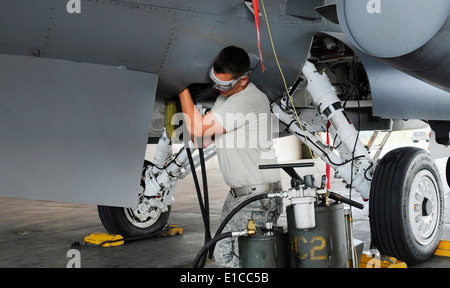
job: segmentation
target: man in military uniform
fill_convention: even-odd
[[[179,94],[182,110],[185,114],[187,127],[193,139],[202,139],[202,145],[206,147],[215,140],[218,161],[224,180],[231,188],[223,207],[221,218],[223,220],[229,212],[246,199],[260,193],[265,193],[281,190],[280,173],[278,169],[270,169],[260,170],[258,165],[275,164],[277,160],[272,141],[270,104],[267,96],[251,83],[248,75],[250,68],[250,60],[246,51],[236,46],[230,46],[223,49],[216,58],[209,74],[215,88],[219,90],[221,95],[217,98],[210,112],[203,115],[196,109],[188,88]],[[229,222],[223,232],[245,229],[249,219],[254,219],[257,226],[262,226],[269,221],[275,224],[282,210],[282,199],[264,199],[252,203],[240,210]],[[221,267],[239,267],[239,263],[237,239],[226,238],[217,243],[214,255],[217,265]]]

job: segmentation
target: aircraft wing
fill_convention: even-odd
[[[1,68],[0,73],[0,149],[0,171],[1,195],[22,198],[27,198],[57,201],[95,204],[100,203],[113,206],[135,206],[138,201],[137,197],[155,96],[158,76],[153,74],[128,70],[124,68],[32,57],[0,55]]]

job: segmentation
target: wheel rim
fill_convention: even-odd
[[[129,222],[134,226],[141,229],[144,229],[149,227],[156,223],[162,213],[158,207],[151,206],[147,198],[140,203],[136,209],[128,208],[124,208],[125,215]]]
[[[408,201],[409,223],[414,239],[420,244],[425,246],[433,242],[435,236],[438,230],[438,227],[440,215],[440,197],[438,185],[433,175],[427,170],[422,170],[414,176],[412,183]]]

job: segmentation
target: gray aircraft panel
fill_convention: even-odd
[[[444,24],[449,15],[450,9],[450,2],[447,0],[410,0],[406,1],[402,0],[388,0],[366,1],[342,0],[337,2],[337,6],[339,18],[339,23],[349,39],[354,44],[361,50],[376,57],[389,58],[402,56],[418,49],[427,43],[440,29]]]
[[[0,195],[24,198],[118,206],[136,206],[141,173],[154,102],[158,75],[127,70],[123,68],[31,57],[0,55],[1,68],[0,73]]]
[[[450,115],[447,108],[450,107],[450,93],[418,79],[392,67],[380,59],[366,54],[355,47],[343,33],[330,33],[326,33],[340,40],[353,49],[363,63],[370,82],[373,108],[373,115],[386,119],[409,119],[450,120]]]
[[[237,45],[258,56],[257,41],[254,16],[242,0],[221,1],[223,0],[167,1],[81,1],[81,13],[68,13],[66,9],[67,1],[54,0],[38,1],[18,0],[5,0],[0,3],[0,27],[8,27],[8,29],[0,29],[0,53],[6,54],[32,56],[34,51],[38,51],[40,57],[115,66],[126,66],[128,69],[158,74],[160,79],[157,92],[158,97],[171,98],[191,83],[209,82],[208,73],[211,64],[218,52],[227,45]],[[272,34],[283,71],[288,82],[292,83],[297,77],[305,60],[313,35],[312,31],[320,26],[318,21],[285,15],[286,4],[283,0],[265,2]],[[261,37],[261,45],[267,68],[263,74],[260,69],[252,75],[252,80],[256,83],[272,98],[280,95],[284,90],[278,68],[275,64],[264,17],[260,17]]]
[[[447,75],[449,74],[450,60],[448,48],[450,44],[450,2],[446,0],[411,0],[407,1],[398,0],[359,1],[343,0],[337,2],[337,9],[339,17],[339,22],[348,39],[358,48],[368,54],[379,58],[393,67],[450,93],[450,86]]]
[[[371,83],[371,89],[373,96],[373,114],[383,118],[406,119],[448,120],[450,120],[450,114],[448,113],[450,105],[450,93],[447,92],[425,82],[419,80],[378,60],[367,55],[361,54],[360,57],[364,64]]]

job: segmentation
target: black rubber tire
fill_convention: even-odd
[[[125,213],[126,208],[120,207],[104,206],[98,205],[98,213],[101,221],[104,227],[109,233],[114,234],[119,234],[124,237],[137,237],[146,236],[162,229],[167,223],[170,214],[171,206],[169,206],[167,211],[160,214],[159,218],[151,226],[143,228],[137,227],[130,222],[127,217]],[[145,159],[142,172],[143,177],[147,166],[152,163]],[[145,181],[142,179],[140,184],[145,191]]]
[[[98,213],[101,221],[104,227],[109,233],[114,234],[119,234],[125,237],[136,237],[145,236],[160,230],[166,225],[170,214],[170,205],[167,212],[162,213],[154,224],[148,227],[144,228],[140,228],[133,225],[128,219],[125,214],[125,208],[121,207],[102,206],[98,205]]]
[[[432,257],[440,241],[442,233],[444,217],[444,204],[442,182],[436,165],[434,161],[425,150],[414,147],[402,147],[389,152],[381,160],[377,166],[372,180],[369,209],[372,243],[382,254],[392,256],[411,265],[422,263]],[[435,221],[430,230],[430,235],[425,235],[424,240],[414,236],[415,229],[410,222],[409,216],[411,207],[408,201],[414,178],[424,174],[435,189],[436,198],[432,205],[436,205]],[[423,200],[422,206],[415,205],[423,212],[414,212],[428,216],[423,207],[429,200]]]
[[[450,187],[450,156],[447,161],[446,170],[446,180],[449,187]]]

